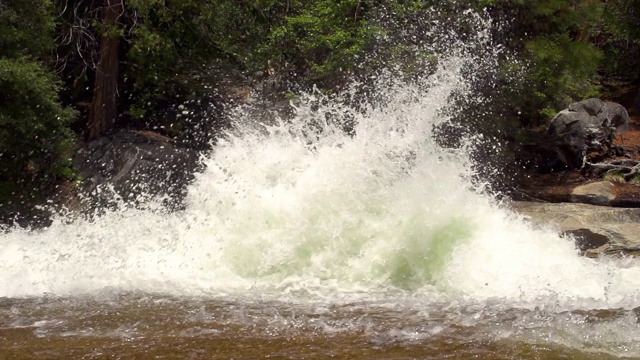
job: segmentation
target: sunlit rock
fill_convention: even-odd
[[[614,184],[609,181],[603,181],[599,182],[591,183],[575,187],[570,194],[572,202],[584,203],[596,205],[611,205],[612,201],[616,199],[616,196],[614,190]]]
[[[587,256],[595,257],[601,254],[640,256],[640,240],[637,235],[640,231],[640,209],[604,207],[584,204],[560,203],[517,202],[512,206],[517,212],[523,215],[530,221],[539,226],[551,226],[560,232],[571,235],[575,239],[577,248]]]

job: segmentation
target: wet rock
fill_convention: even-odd
[[[84,180],[84,189],[95,200],[99,202],[110,201],[114,195],[121,198],[126,202],[139,202],[151,198],[163,196],[167,199],[166,204],[172,207],[177,206],[185,195],[187,184],[193,179],[193,175],[198,167],[199,153],[195,150],[176,146],[172,140],[154,132],[122,130],[111,135],[99,138],[87,144],[86,148],[77,152],[73,159],[73,163]]]
[[[566,235],[571,235],[575,240],[576,246],[583,254],[590,250],[595,250],[609,243],[609,238],[604,235],[596,233],[588,229],[580,228],[581,229],[569,230],[562,232]]]
[[[562,233],[571,234],[576,240],[576,247],[582,251],[586,256],[595,257],[601,254],[618,255],[640,256],[640,213],[640,209],[634,208],[612,208],[585,204],[559,203],[514,202],[513,206],[514,210],[523,215],[530,221],[539,226],[552,226]]]
[[[581,168],[586,155],[591,152],[603,154],[615,151],[613,144],[617,132],[625,131],[630,129],[630,119],[626,110],[622,105],[611,102],[607,102],[593,98],[572,104],[566,109],[561,111],[552,119],[547,133],[553,144],[553,148],[559,159],[571,168]]]
[[[640,188],[637,184],[618,181],[609,181],[589,182],[576,171],[567,171],[549,174],[540,174],[519,179],[518,187],[509,193],[510,198],[516,201],[526,201],[560,203],[564,202],[573,203],[583,203],[602,206],[608,206],[624,208],[640,208]]]

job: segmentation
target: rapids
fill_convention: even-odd
[[[205,357],[263,357],[270,354],[287,357],[362,356],[403,358],[436,356],[501,358],[578,357],[640,357],[638,317],[633,309],[640,305],[640,264],[635,260],[590,259],[579,256],[571,239],[563,238],[552,229],[532,228],[522,217],[510,211],[473,180],[474,172],[468,148],[478,139],[468,138],[460,148],[442,148],[435,139],[434,128],[449,121],[446,110],[452,96],[472,92],[464,73],[474,68],[477,59],[460,50],[441,56],[436,72],[418,84],[380,79],[376,103],[353,105],[312,93],[303,96],[292,119],[265,124],[238,111],[235,128],[219,140],[213,152],[203,159],[206,168],[189,188],[185,210],[169,214],[151,206],[144,209],[122,208],[91,219],[78,218],[71,222],[61,216],[44,230],[14,228],[0,235],[0,343],[4,343],[0,355],[23,357],[97,357],[107,354],[154,356],[166,351],[181,358],[197,347]]]

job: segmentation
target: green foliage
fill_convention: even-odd
[[[130,35],[124,38],[130,45],[126,55],[128,65],[125,76],[128,80],[128,95],[134,100],[129,108],[129,114],[136,117],[150,116],[155,109],[162,109],[162,105],[179,103],[189,99],[200,98],[207,80],[201,79],[202,74],[209,72],[213,64],[244,69],[253,66],[259,42],[265,41],[266,35],[261,35],[265,28],[262,12],[271,5],[266,1],[246,2],[233,2],[221,0],[168,2],[157,0],[132,0],[127,3],[130,18],[135,19],[130,28]]]
[[[132,116],[149,118],[155,109],[161,109],[163,104],[177,103],[202,97],[204,83],[215,81],[215,73],[225,69],[233,69],[246,73],[278,74],[297,78],[305,82],[330,86],[357,67],[378,30],[367,18],[373,1],[351,0],[291,0],[287,1],[265,0],[230,1],[222,0],[169,2],[157,0],[132,0],[127,2],[128,13],[132,23],[125,39],[130,46],[126,54],[127,59],[125,96],[132,99],[127,112]]]
[[[38,62],[23,58],[16,59],[0,59],[0,96],[2,100],[0,108],[0,168],[8,171],[0,173],[0,181],[15,183],[26,181],[45,181],[52,180],[63,174],[68,163],[69,151],[73,137],[66,125],[76,116],[74,111],[61,105],[58,100],[58,83],[53,73]]]
[[[603,72],[611,78],[625,82],[635,82],[640,80],[640,0],[620,0],[616,1],[606,2],[600,29],[601,33],[595,38],[595,44],[604,51],[606,60],[603,64]]]
[[[170,105],[201,98],[206,91],[203,86],[224,77],[227,68],[251,74],[258,72],[288,76],[329,89],[360,73],[376,67],[388,67],[403,73],[428,72],[438,60],[433,55],[418,48],[417,44],[427,42],[432,9],[437,8],[442,21],[449,23],[469,8],[486,8],[497,21],[509,21],[512,26],[501,35],[509,50],[516,54],[516,61],[505,65],[505,77],[518,73],[521,80],[520,95],[514,98],[515,88],[507,91],[514,113],[518,112],[526,124],[536,126],[542,124],[570,102],[599,94],[599,88],[594,81],[605,57],[609,60],[617,47],[612,43],[637,38],[634,15],[626,15],[622,24],[614,25],[608,14],[625,15],[634,0],[626,0],[615,4],[599,0],[464,0],[452,2],[405,0],[249,0],[239,1],[217,0],[197,1],[129,0],[126,15],[118,28],[127,45],[123,54],[126,64],[121,92],[127,112],[133,118],[156,119],[155,112]],[[473,26],[459,22],[453,32],[474,32]],[[607,47],[600,46],[604,32],[608,34]],[[224,74],[220,77],[202,78],[217,72]],[[605,61],[607,67],[615,62]]]
[[[156,0],[134,0],[128,2],[129,12],[136,15],[139,20],[132,28],[131,35],[127,40],[132,45],[127,54],[129,65],[127,72],[133,83],[136,114],[159,98],[183,98],[197,86],[193,80],[193,73],[199,70],[203,72],[212,64],[225,64],[241,71],[297,74],[309,82],[324,81],[351,70],[358,65],[357,59],[364,54],[376,29],[369,22],[366,17],[369,8],[364,0],[342,0],[282,1],[270,0],[230,1],[221,0],[168,2]]]
[[[513,99],[513,106],[521,116],[525,125],[536,126],[544,123],[571,102],[599,95],[599,88],[595,83],[603,58],[603,51],[592,42],[600,33],[605,3],[599,0],[543,0],[533,1],[511,0],[488,0],[480,3],[488,7],[493,16],[511,22],[511,28],[505,33],[510,34],[506,40],[508,47],[520,55],[516,59],[516,65],[523,74],[519,96]]]
[[[68,151],[72,143],[73,136],[67,125],[76,116],[74,111],[61,105],[59,99],[59,83],[57,77],[42,60],[47,60],[53,45],[53,39],[50,35],[54,25],[50,1],[34,0],[18,0],[16,1],[0,1],[0,176],[0,198],[14,192],[19,192],[30,184],[36,187],[47,184],[68,173]]]
[[[38,57],[45,57],[53,47],[52,38],[46,34],[51,34],[54,28],[54,19],[52,15],[52,5],[51,1],[45,0],[0,0],[0,56],[14,58],[28,55]]]
[[[621,171],[608,171],[604,176],[604,180],[605,180],[617,183],[624,183],[626,182],[625,178],[625,174]]]
[[[363,55],[375,31],[366,18],[367,13],[365,4],[359,0],[319,0],[306,2],[298,7],[294,13],[286,17],[284,23],[277,27],[270,33],[266,51],[272,55],[272,60],[281,64],[292,64],[297,71],[309,71],[308,76],[314,79],[320,79],[353,69],[358,63],[358,57]]]
[[[538,37],[526,43],[526,54],[528,61],[532,66],[526,73],[527,84],[534,90],[528,104],[531,116],[535,116],[536,109],[546,118],[550,119],[560,110],[573,101],[598,95],[598,87],[592,83],[602,57],[601,51],[589,43],[571,40],[567,33]]]

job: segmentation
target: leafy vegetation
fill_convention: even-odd
[[[50,2],[39,0],[21,0],[23,1],[0,2],[0,83],[0,201],[5,200],[13,194],[23,195],[41,187],[52,184],[58,177],[70,176],[69,163],[70,152],[74,137],[68,126],[75,116],[75,111],[62,105],[59,100],[60,83],[54,72],[47,65],[50,60],[49,54],[53,46],[53,19]]]

